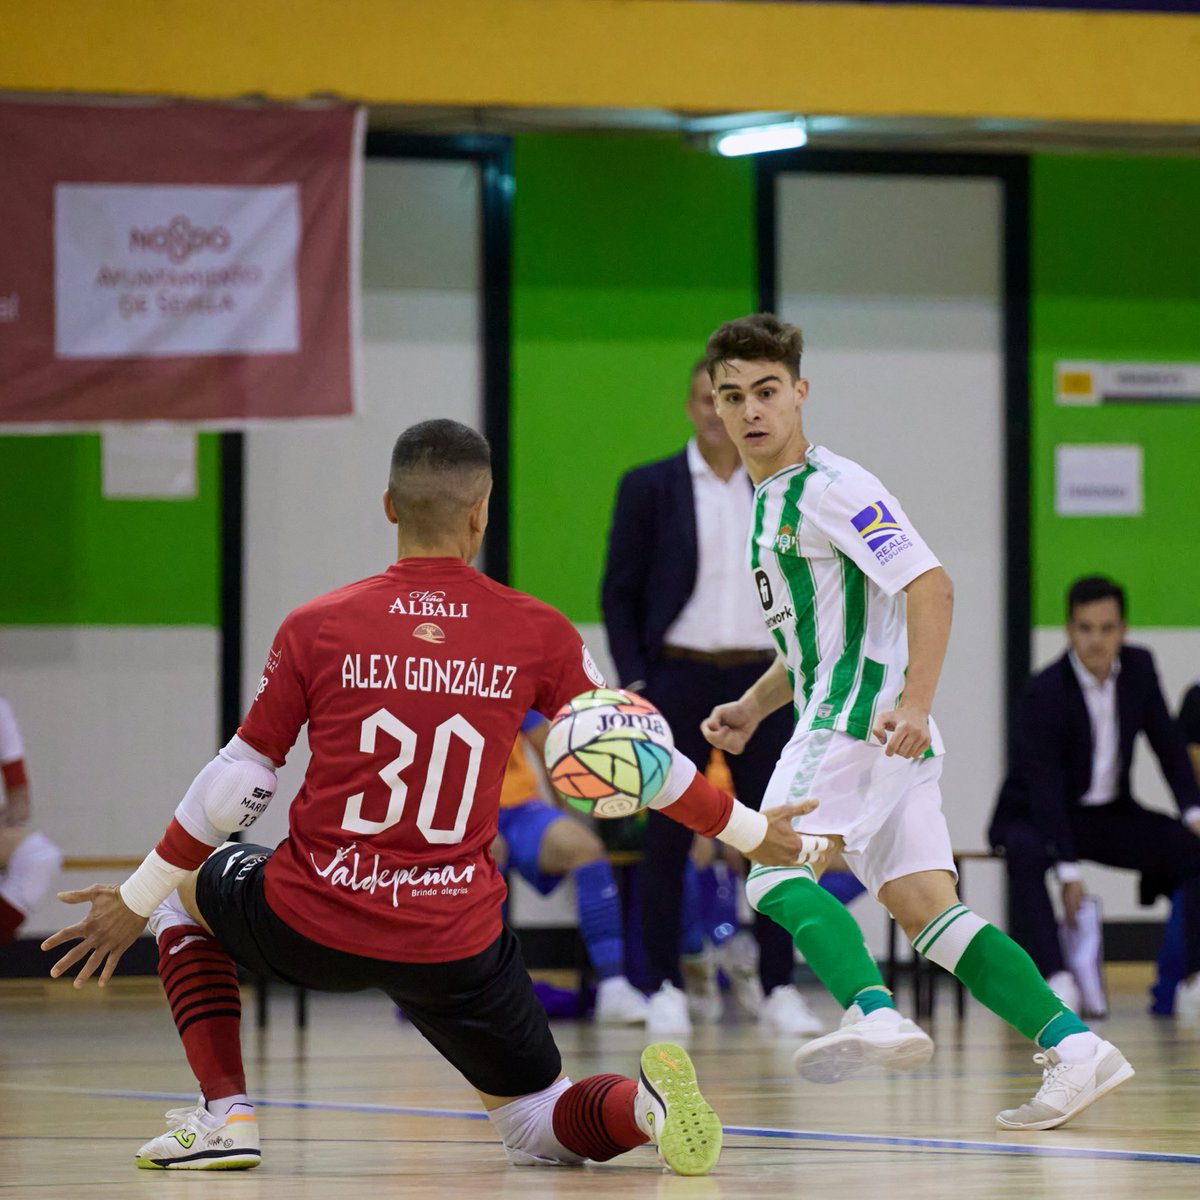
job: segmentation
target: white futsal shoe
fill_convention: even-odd
[[[794,1036],[809,1036],[821,1033],[824,1027],[822,1023],[811,1010],[796,986],[782,985],[774,988],[762,1005],[759,1017],[760,1029],[767,1033]]]
[[[671,1042],[657,1042],[646,1047],[641,1054],[641,1068],[635,1099],[635,1119],[639,1127],[657,1146],[661,1160],[678,1175],[706,1175],[717,1164],[722,1144],[722,1129],[719,1118],[700,1092],[693,1064],[683,1048]]]
[[[601,981],[597,988],[594,1021],[599,1024],[610,1025],[629,1025],[644,1024],[647,1018],[648,1002],[645,996],[632,985],[625,976],[616,976]]]
[[[701,953],[693,955],[681,955],[680,962],[689,1017],[695,1024],[716,1024],[722,1016],[722,1000],[717,981],[716,968],[716,956],[712,947],[706,946]]]
[[[752,1017],[762,1017],[764,995],[759,972],[759,948],[753,934],[746,930],[739,930],[718,949],[718,963],[728,976],[733,997],[741,1009]]]
[[[180,1169],[191,1170],[246,1169],[256,1167],[261,1163],[257,1122],[253,1115],[234,1113],[226,1118],[211,1115],[203,1102],[191,1107],[167,1111],[168,1132],[144,1144],[135,1156],[136,1167],[148,1169]]]
[[[1177,1016],[1193,1022],[1200,1021],[1200,972],[1186,981],[1179,984],[1175,994],[1175,1012]]]
[[[897,1071],[914,1070],[927,1064],[933,1053],[933,1040],[918,1026],[894,1009],[882,1008],[865,1015],[857,1004],[852,1004],[843,1017],[839,1029],[806,1043],[796,1051],[793,1060],[797,1072],[809,1081],[821,1083],[836,1083],[854,1074],[866,1065],[878,1065]]]
[[[658,990],[649,997],[646,1020],[647,1031],[652,1037],[659,1038],[669,1035],[684,1035],[692,1033],[692,1025],[688,1011],[687,999],[684,992],[669,982],[664,982]]]
[[[1068,1063],[1063,1061],[1056,1050],[1052,1048],[1034,1055],[1034,1061],[1044,1068],[1043,1082],[1032,1099],[1018,1108],[1001,1111],[996,1118],[999,1128],[1011,1130],[1047,1130],[1063,1125],[1080,1112],[1133,1076],[1135,1071],[1119,1050],[1107,1041],[1099,1040],[1092,1057],[1082,1063]]]

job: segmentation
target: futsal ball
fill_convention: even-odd
[[[554,716],[545,746],[545,758],[550,782],[572,807],[601,819],[629,816],[650,804],[664,787],[671,770],[674,741],[664,716],[648,701],[633,693],[609,688],[599,688],[577,695]]]

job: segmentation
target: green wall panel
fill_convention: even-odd
[[[0,624],[93,625],[219,624],[219,468],[217,435],[200,435],[197,468],[198,496],[193,500],[105,499],[101,493],[101,443],[98,434],[0,437],[0,579]]]
[[[1033,609],[1035,625],[1061,624],[1065,587],[1078,575],[1100,571],[1119,579],[1129,590],[1131,620],[1144,626],[1200,626],[1200,561],[1183,534],[1200,496],[1200,405],[1109,405],[1074,408],[1054,403],[1054,366],[1059,359],[1200,362],[1200,159],[1100,158],[1047,156],[1034,158],[1032,176]],[[1145,506],[1141,517],[1058,517],[1054,511],[1054,447],[1061,443],[1137,443],[1143,446]]]
[[[746,160],[724,160],[690,149],[674,137],[530,135],[515,140],[513,360],[511,494],[513,584],[558,606],[576,621],[593,621],[599,618],[598,593],[612,503],[618,478],[627,468],[679,449],[691,430],[683,410],[690,368],[717,323],[753,310],[756,291],[752,165]]]

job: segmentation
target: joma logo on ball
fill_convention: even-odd
[[[619,713],[604,713],[600,719],[600,731],[604,732],[617,728],[635,728],[642,729],[655,734],[665,734],[665,726],[661,717],[656,715]]]

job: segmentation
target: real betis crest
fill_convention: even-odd
[[[776,553],[785,554],[789,553],[796,544],[793,528],[787,523],[781,525],[773,542],[773,548]]]

